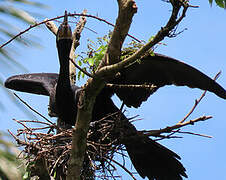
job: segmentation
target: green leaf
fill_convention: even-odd
[[[77,62],[80,67],[82,64],[81,60],[78,60]]]
[[[87,60],[90,66],[93,66],[94,64],[94,58],[88,58]]]
[[[82,71],[81,74],[83,79],[85,76],[85,75]]]
[[[80,80],[81,75],[81,71],[79,71],[78,74],[78,80]]]
[[[104,49],[105,49],[106,46],[102,45],[95,51],[100,51]]]
[[[88,58],[84,58],[83,61],[83,63],[87,63],[88,61],[87,62]]]

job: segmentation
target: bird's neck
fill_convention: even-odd
[[[69,39],[64,39],[62,40],[58,40],[57,43],[58,53],[60,64],[60,70],[57,84],[56,89],[56,97],[55,95],[56,101],[56,108],[58,113],[59,121],[65,122],[67,124],[73,124],[75,116],[75,113],[74,108],[75,108],[74,101],[74,95],[71,87],[70,78],[69,73],[70,75],[69,68],[69,58],[72,41]]]
[[[58,53],[60,66],[60,69],[58,83],[62,83],[65,85],[62,87],[69,86],[70,86],[70,80],[69,63],[69,57],[71,48],[72,40],[70,39],[62,39],[57,42]]]

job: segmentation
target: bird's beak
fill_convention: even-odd
[[[72,34],[71,29],[68,23],[68,18],[67,11],[65,11],[64,21],[63,22],[59,27],[57,33],[56,39],[57,41],[63,39],[72,39]]]

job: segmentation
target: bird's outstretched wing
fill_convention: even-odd
[[[214,93],[221,98],[226,99],[226,90],[213,80],[207,76],[203,73],[193,67],[175,59],[159,54],[155,54],[155,56],[149,56],[138,61],[122,70],[120,73],[119,77],[113,80],[113,84],[136,85],[140,85],[144,84],[148,85],[152,85],[156,86],[151,90],[140,88],[115,88],[114,91],[121,100],[128,106],[139,107],[143,101],[146,101],[149,96],[153,93],[159,88],[163,86],[168,85],[187,86],[191,88],[199,88],[203,90],[207,90]]]
[[[25,92],[36,94],[44,95],[49,96],[54,89],[57,82],[58,76],[58,74],[54,73],[34,73],[32,74],[28,74],[16,75],[9,78],[5,81],[5,87],[15,90]]]

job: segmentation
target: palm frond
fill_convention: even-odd
[[[15,26],[14,23],[22,23],[21,26],[33,24],[36,22],[34,17],[24,9],[30,6],[35,7],[39,9],[42,8],[42,9],[48,7],[41,3],[36,2],[28,0],[0,0],[0,44],[2,44],[13,37],[21,31],[21,29]],[[41,46],[38,42],[36,37],[27,34],[15,39],[14,43],[10,44],[11,45],[0,49],[0,62],[4,70],[1,72],[3,76],[5,70],[9,71],[14,71],[19,69],[25,71],[27,71],[21,63],[15,60],[15,56],[19,54],[18,49],[25,46],[39,47]],[[12,98],[12,99],[16,104],[20,104],[20,107],[23,107],[15,98],[7,89],[3,88],[3,81],[0,77],[0,88],[4,89],[8,97]],[[4,104],[0,104],[0,110],[4,109]],[[25,108],[22,108],[23,111],[28,112]],[[29,116],[33,116],[30,113]]]
[[[5,1],[13,3],[19,3],[25,5],[29,5],[40,8],[47,8],[48,6],[42,3],[30,1],[28,0],[2,0],[0,1]]]
[[[10,6],[4,6],[4,5],[0,7],[0,13],[3,13],[5,15],[9,15],[13,17],[13,18],[17,18],[17,19],[27,23],[30,24],[31,24],[35,23],[35,19],[31,16],[25,11],[21,10],[21,9]]]

